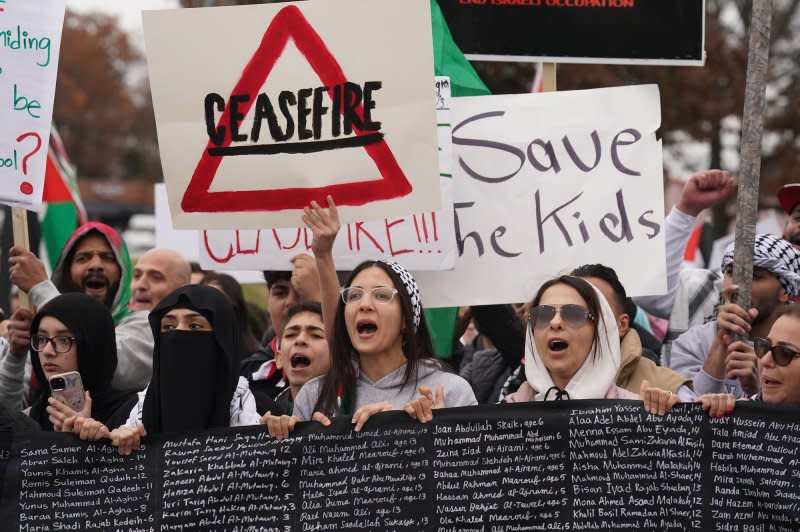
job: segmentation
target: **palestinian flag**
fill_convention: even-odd
[[[75,168],[70,163],[60,137],[54,125],[51,130],[47,160],[43,196],[44,209],[41,224],[42,243],[52,270],[55,265],[68,238],[79,225],[88,221],[85,208],[81,201],[77,185]]]

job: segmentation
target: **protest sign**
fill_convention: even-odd
[[[663,417],[645,413],[640,402],[595,400],[472,407],[437,411],[433,422],[421,425],[401,411],[376,415],[356,434],[349,419],[336,418],[329,429],[317,423],[298,424],[291,439],[272,440],[261,426],[193,434],[149,437],[141,450],[122,458],[107,442],[85,443],[71,435],[38,433],[0,440],[0,468],[6,468],[0,517],[20,530],[307,530],[483,531],[544,530],[797,530],[800,520],[797,446],[800,436],[795,409],[752,403],[738,404],[734,415],[712,419],[695,404],[679,405]]]
[[[703,66],[705,58],[705,1],[699,0],[547,0],[437,0],[456,43],[468,58],[475,60],[516,61],[537,61],[569,63],[635,64],[693,66]]]
[[[505,303],[529,300],[542,281],[586,263],[601,263],[614,268],[631,296],[665,292],[666,266],[663,226],[663,184],[661,143],[654,135],[661,121],[658,88],[652,85],[518,95],[453,98],[454,187],[455,232],[459,256],[454,271],[416,273],[425,307]]]
[[[330,193],[338,203],[343,222],[374,219],[438,209],[440,204],[436,147],[435,110],[430,88],[434,76],[429,1],[345,0],[334,3],[318,0],[293,3],[143,12],[143,19],[149,71],[163,168],[175,228],[184,229],[257,229],[295,226],[302,210],[312,199],[322,204]]]
[[[1,0],[0,5],[0,103],[0,203],[30,210],[40,210],[42,198],[56,78],[65,5],[65,0],[44,0],[33,2],[22,0]]]
[[[456,254],[453,221],[453,198],[450,83],[448,77],[437,77],[435,84],[439,157],[439,176],[442,198],[442,208],[436,211],[369,221],[360,221],[343,225],[336,240],[333,251],[337,267],[345,270],[352,269],[365,260],[373,260],[379,257],[393,259],[409,269],[420,270],[442,270],[453,268]],[[225,270],[229,269],[246,270],[292,270],[291,258],[300,253],[309,253],[314,234],[307,228],[264,230],[204,230],[199,233],[200,262],[203,268]]]
[[[187,261],[201,262],[201,253],[198,238],[199,230],[178,230],[173,228],[168,203],[166,189],[163,183],[154,184],[155,241],[157,247],[164,247],[178,251]],[[261,273],[262,268],[255,267],[250,270],[233,270],[224,272],[236,278],[240,284],[248,284],[252,283],[263,284],[264,279]]]

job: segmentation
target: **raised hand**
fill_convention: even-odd
[[[333,198],[329,195],[327,198],[328,210],[321,208],[316,201],[312,201],[310,207],[305,207],[302,219],[303,223],[312,230],[313,236],[313,240],[311,248],[317,258],[329,255],[332,253],[334,242],[340,228],[338,213]]]

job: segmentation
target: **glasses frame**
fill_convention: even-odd
[[[388,304],[392,302],[394,298],[399,292],[396,288],[392,288],[379,286],[370,289],[366,289],[359,287],[344,287],[340,289],[340,296],[342,301],[345,305],[359,302],[368,291],[373,301],[380,304]],[[377,290],[386,290],[391,292],[391,297],[386,301],[382,301],[374,297],[374,292]],[[361,296],[352,301],[347,301],[346,294],[354,290],[361,291]]]
[[[528,322],[531,331],[546,329],[550,324],[552,320],[557,314],[561,315],[563,323],[570,328],[576,329],[581,327],[588,322],[595,322],[597,317],[587,308],[577,304],[565,304],[563,305],[538,305],[530,309]],[[583,311],[585,318],[580,324],[574,321],[566,318],[562,312],[564,307],[577,307]],[[553,315],[544,323],[539,328],[535,319],[538,308],[549,308],[553,309]]]
[[[756,356],[760,359],[764,358],[768,353],[772,352],[772,357],[775,364],[781,367],[786,367],[796,358],[800,357],[800,351],[781,345],[773,345],[769,339],[756,336],[753,340],[753,346]]]
[[[44,350],[48,344],[51,344],[55,353],[62,354],[69,352],[77,342],[77,338],[71,336],[61,335],[50,337],[45,336],[41,334],[37,334],[30,337],[30,346],[33,351],[40,352]],[[60,350],[55,340],[62,338],[69,341],[68,346],[66,350]],[[39,338],[44,339],[44,344],[39,346],[38,348],[34,346],[34,338]]]

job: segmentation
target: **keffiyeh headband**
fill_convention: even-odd
[[[772,234],[756,234],[755,239],[753,265],[767,270],[776,275],[782,286],[789,296],[795,296],[800,295],[800,252],[787,240]],[[730,243],[726,249],[721,266],[723,275],[733,262],[734,250],[734,243]]]
[[[417,283],[411,274],[401,265],[391,260],[383,259],[379,259],[379,262],[386,264],[399,276],[404,286],[406,292],[409,296],[411,300],[412,306],[414,325],[415,332],[420,324],[422,311],[420,294]]]

